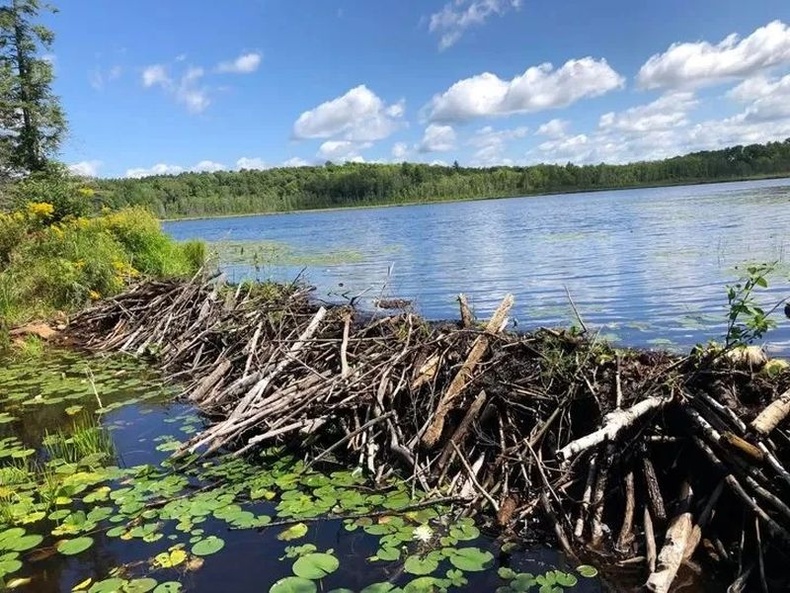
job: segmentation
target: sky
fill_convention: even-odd
[[[622,163],[790,137],[790,0],[664,0],[660,2],[521,0],[176,0],[54,0],[60,11],[44,19],[57,35],[50,55],[56,74],[55,88],[69,117],[70,129],[61,157],[78,174],[105,177],[138,177],[152,174],[247,169],[322,164],[328,161],[458,163],[464,166],[525,165],[540,163]]]

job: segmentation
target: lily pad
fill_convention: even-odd
[[[192,548],[192,553],[197,556],[206,556],[211,555],[221,550],[225,544],[224,540],[215,536],[210,536],[196,543]]]
[[[453,554],[449,556],[449,560],[454,567],[465,572],[479,572],[485,570],[495,557],[490,552],[481,550],[478,548],[462,548],[453,550]]]
[[[438,561],[432,557],[427,557],[423,558],[416,556],[409,556],[404,563],[404,568],[405,572],[418,576],[423,575],[428,575],[435,571],[438,567]]]
[[[167,582],[161,583],[154,589],[154,593],[179,593],[182,589],[181,583],[174,581]]]
[[[586,578],[595,578],[598,574],[598,570],[594,566],[588,565],[581,565],[577,567],[578,573],[582,576]]]
[[[68,556],[80,554],[89,548],[93,545],[93,538],[85,536],[73,539],[60,541],[57,546],[57,550],[62,554]]]
[[[337,558],[331,554],[321,553],[313,553],[300,557],[295,561],[292,569],[295,575],[308,579],[315,580],[321,579],[336,571],[339,567],[339,562]]]
[[[276,538],[282,541],[290,541],[304,537],[308,533],[308,528],[306,524],[302,523],[297,523],[280,533]]]
[[[124,593],[148,593],[156,588],[158,583],[155,579],[149,578],[143,578],[139,579],[135,579],[125,584],[123,589]]]
[[[299,577],[286,577],[274,583],[269,590],[269,593],[317,593],[317,587],[314,581]]]

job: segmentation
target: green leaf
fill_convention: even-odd
[[[302,523],[297,523],[280,533],[277,537],[278,540],[285,541],[290,541],[304,537],[308,533],[308,528],[306,524]]]
[[[404,568],[405,572],[415,575],[428,575],[435,571],[438,567],[438,561],[431,557],[422,558],[418,556],[414,555],[407,558],[404,564]]]
[[[578,579],[572,574],[559,571],[555,571],[555,580],[557,584],[563,587],[573,587],[578,583]]]
[[[88,591],[88,593],[117,593],[122,590],[125,580],[118,578],[110,578],[93,584]]]
[[[594,566],[588,565],[581,565],[576,568],[580,575],[586,578],[595,578],[598,574],[598,570]]]
[[[125,584],[123,588],[124,593],[148,593],[156,588],[158,583],[155,579],[149,578],[143,578],[139,579],[135,579]]]
[[[304,578],[314,580],[319,580],[336,571],[339,567],[339,561],[335,556],[324,553],[313,553],[302,556],[295,561],[292,569],[295,575]]]
[[[191,550],[194,555],[199,556],[206,556],[211,555],[221,550],[225,544],[224,540],[215,536],[210,536],[196,543]]]
[[[178,593],[181,591],[182,587],[181,583],[173,581],[161,583],[155,588],[153,593]]]
[[[499,567],[497,571],[498,576],[503,579],[507,580],[511,580],[515,578],[517,574],[515,571],[508,567]]]
[[[76,555],[81,553],[90,548],[93,544],[93,538],[85,536],[69,540],[63,540],[58,543],[57,548],[58,552],[67,556]]]
[[[449,560],[455,567],[465,572],[477,572],[485,570],[488,564],[494,560],[494,556],[490,552],[481,550],[478,548],[461,548],[454,551]]]
[[[386,582],[380,582],[378,583],[374,583],[364,588],[360,593],[392,593],[396,591],[396,587],[392,583]]]
[[[399,559],[401,555],[400,549],[393,547],[382,547],[377,551],[376,555],[380,560],[387,561],[395,561]]]
[[[299,577],[286,577],[274,583],[269,590],[269,593],[317,593],[317,586],[313,581]]]

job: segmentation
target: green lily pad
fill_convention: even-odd
[[[339,562],[337,558],[331,554],[321,553],[313,553],[302,556],[295,561],[292,569],[295,575],[304,578],[314,580],[319,580],[336,571],[339,567]]]
[[[154,589],[154,593],[179,593],[182,589],[181,583],[174,581],[167,582],[161,583]]]
[[[485,570],[495,557],[490,552],[481,550],[478,548],[462,548],[460,549],[455,549],[449,559],[451,563],[456,568],[465,572],[479,572]]]
[[[210,536],[196,543],[192,548],[192,553],[197,556],[206,556],[211,555],[221,550],[225,544],[224,540],[215,536]]]
[[[149,578],[143,578],[139,579],[135,579],[125,584],[123,589],[124,593],[148,593],[156,588],[158,583],[155,579]]]
[[[598,574],[598,570],[594,566],[588,565],[581,565],[576,568],[580,575],[586,578],[595,578]]]
[[[93,539],[86,536],[68,540],[63,540],[57,544],[57,548],[58,552],[68,556],[80,554],[89,548],[93,545]]]
[[[317,587],[314,581],[298,577],[287,577],[276,581],[269,590],[269,593],[317,593]]]
[[[125,580],[118,578],[110,578],[95,583],[88,589],[88,593],[116,593],[122,590]]]
[[[282,541],[290,541],[304,537],[308,533],[308,528],[306,524],[302,523],[297,523],[280,533],[276,538]]]
[[[431,574],[433,572],[438,568],[438,561],[432,557],[426,557],[422,558],[418,556],[409,556],[404,563],[404,568],[405,572],[418,576]]]

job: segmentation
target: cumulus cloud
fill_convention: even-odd
[[[346,140],[328,140],[321,144],[317,156],[322,159],[341,162],[364,162],[364,158],[361,156],[360,151],[370,148],[373,143],[358,143]]]
[[[569,122],[566,120],[555,118],[541,125],[536,132],[536,135],[545,136],[549,138],[558,138],[565,135]]]
[[[215,172],[224,170],[228,169],[223,164],[209,160],[204,160],[193,166],[190,170],[196,172]]]
[[[409,145],[404,142],[398,142],[393,145],[391,153],[393,158],[397,160],[402,160],[408,157],[410,153]]]
[[[595,60],[591,56],[576,60],[570,60],[556,71],[549,62],[529,68],[521,75],[506,81],[491,73],[485,73],[456,82],[445,92],[434,97],[428,107],[430,121],[447,122],[468,120],[480,117],[501,116],[539,111],[567,106],[583,98],[595,97],[624,86],[624,79],[608,65],[605,59]]]
[[[440,36],[439,45],[440,50],[444,50],[455,44],[469,28],[482,25],[492,16],[501,16],[512,10],[520,9],[521,0],[455,0],[445,4],[441,11],[431,15],[428,24],[430,32]]]
[[[97,177],[99,169],[102,164],[102,161],[96,160],[87,160],[67,166],[70,172],[75,175],[85,177]]]
[[[293,157],[283,162],[283,167],[302,167],[309,166],[312,164],[306,160],[299,157]]]
[[[644,88],[676,88],[704,86],[732,79],[744,78],[771,67],[790,64],[790,27],[777,20],[755,30],[748,37],[741,39],[735,32],[715,45],[705,41],[673,44],[663,53],[653,55],[641,68],[637,76],[638,84]]]
[[[222,62],[217,66],[216,70],[221,73],[249,74],[256,71],[262,62],[262,55],[257,52],[250,52],[241,55],[234,60]]]
[[[147,67],[143,70],[142,77],[143,86],[147,88],[160,87],[177,102],[185,106],[190,113],[201,113],[210,105],[210,101],[207,89],[199,83],[206,72],[200,67],[190,67],[177,79],[172,79],[164,65],[156,64]]]
[[[257,157],[242,157],[237,160],[236,164],[236,168],[240,170],[263,170],[271,167],[262,159]]]
[[[342,96],[324,103],[311,110],[302,113],[295,123],[293,129],[293,136],[298,139],[324,139],[335,138],[357,142],[365,142],[381,140],[392,134],[398,127],[405,110],[403,103],[388,105],[363,84],[350,90]]]
[[[604,114],[600,119],[599,124],[600,128],[631,132],[647,132],[670,129],[688,124],[688,113],[697,106],[698,102],[692,92],[670,92],[648,104],[630,108],[618,114],[613,112]]]
[[[423,153],[436,152],[445,152],[455,149],[456,133],[452,126],[448,125],[430,124],[426,129],[419,147],[419,152]]]
[[[100,91],[104,89],[107,83],[116,80],[121,77],[123,70],[121,66],[116,65],[105,71],[98,67],[90,71],[88,75],[89,83],[94,90]]]
[[[737,116],[741,121],[774,121],[790,117],[790,74],[780,78],[771,78],[763,76],[758,76],[746,80],[728,92],[727,96],[736,101],[747,105],[746,110]]]
[[[473,156],[473,163],[479,166],[512,165],[513,160],[504,156],[511,140],[526,138],[529,133],[529,128],[523,126],[511,129],[496,130],[491,126],[486,126],[476,131],[473,137],[467,143],[477,149]]]
[[[172,165],[163,163],[159,163],[149,168],[134,168],[126,170],[126,177],[133,178],[139,178],[157,175],[175,175],[184,172],[184,168],[176,165]]]

